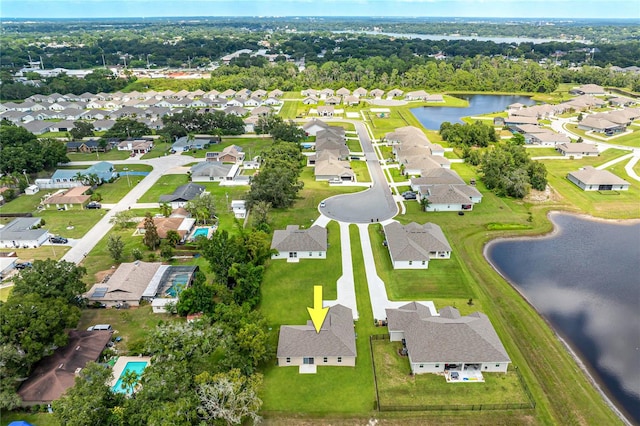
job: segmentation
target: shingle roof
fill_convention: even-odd
[[[206,188],[203,186],[192,183],[188,183],[179,187],[175,190],[173,194],[160,196],[159,202],[161,203],[165,202],[184,201],[189,201],[200,195]]]
[[[591,165],[577,171],[568,174],[572,176],[587,185],[630,185],[627,181],[606,170],[601,170],[595,169]]]
[[[217,161],[210,161],[206,162],[201,162],[191,167],[191,172],[193,177],[224,177],[228,175],[230,170],[233,166],[230,164],[225,164],[221,162]]]
[[[395,309],[386,309],[389,331],[403,331],[409,354],[413,363],[428,362],[460,362],[471,363],[494,362],[510,362],[510,358],[487,316],[479,312],[464,316],[460,316],[458,310],[452,307],[443,308],[440,312],[440,316],[425,316],[418,307],[421,304],[415,303]]]
[[[281,325],[277,353],[277,357],[348,356],[356,356],[355,334],[351,309],[339,304],[331,307],[319,333],[314,328],[312,321],[308,321],[306,325],[299,326],[293,325]]]
[[[464,182],[456,172],[450,169],[442,168],[437,168],[429,170],[420,177],[411,179],[411,185],[423,185],[448,184],[464,184]]]
[[[430,256],[429,253],[433,251],[451,251],[451,248],[441,229],[437,224],[429,223],[422,225],[413,222],[405,226],[395,221],[383,227],[391,256],[394,261],[412,261],[429,260]]]
[[[0,229],[0,240],[6,241],[13,240],[17,241],[36,240],[42,237],[42,235],[48,232],[46,229],[31,229],[32,227],[37,226],[42,219],[38,217],[24,217],[22,218],[16,218],[5,226]]]
[[[152,278],[162,265],[160,262],[147,263],[147,262],[136,261],[132,263],[122,263],[106,283],[96,283],[85,295],[89,300],[120,301],[139,301]],[[100,288],[106,288],[106,291],[100,292],[100,296],[92,296]]]
[[[598,150],[595,144],[587,143],[562,143],[557,146],[559,150],[568,153],[597,153]]]
[[[308,229],[299,229],[298,225],[290,225],[284,230],[275,230],[272,241],[271,248],[280,251],[326,251],[327,247],[327,232],[326,228],[315,225]]]

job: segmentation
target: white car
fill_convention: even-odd
[[[320,208],[322,208],[326,207],[326,204],[323,200],[320,204]]]

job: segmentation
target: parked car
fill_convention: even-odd
[[[323,200],[320,204],[320,208],[322,208],[326,207],[326,204]]]
[[[98,301],[94,301],[94,302],[87,304],[88,309],[89,308],[96,309],[102,309],[107,307],[107,305]]]
[[[51,243],[58,244],[66,244],[68,243],[68,239],[65,238],[60,236],[53,236],[49,239]]]
[[[405,200],[413,200],[417,199],[417,195],[415,192],[411,191],[405,191],[402,195]]]
[[[101,209],[101,204],[97,202],[93,201],[91,202],[89,202],[86,206],[87,209]]]
[[[15,265],[15,268],[18,269],[24,269],[29,268],[33,266],[31,262],[23,262]]]

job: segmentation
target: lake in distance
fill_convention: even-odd
[[[518,289],[566,342],[587,367],[594,378],[616,406],[635,424],[640,424],[640,222],[597,221],[564,213],[553,213],[549,216],[557,230],[545,237],[496,240],[487,246],[485,255],[498,271]]]
[[[526,105],[533,105],[536,103],[528,97],[515,95],[456,95],[456,97],[464,99],[469,102],[469,106],[465,108],[438,106],[433,106],[413,108],[410,110],[425,128],[435,130],[439,130],[440,126],[443,122],[462,123],[461,118],[464,117],[504,111],[508,105],[515,103],[520,103]],[[493,123],[487,119],[487,123]]]

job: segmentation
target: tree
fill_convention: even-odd
[[[122,240],[120,235],[111,234],[108,239],[107,244],[108,251],[115,262],[119,262],[122,258],[123,253],[124,249],[124,243]]]
[[[113,393],[107,383],[111,376],[111,371],[104,366],[90,361],[80,372],[75,381],[75,385],[69,389],[61,398],[52,403],[55,417],[63,424],[68,426],[101,425],[111,425],[113,413],[112,409],[123,402],[119,394]]]
[[[427,197],[426,196],[421,198],[420,203],[422,210],[422,211],[427,212],[428,209],[431,203]]]
[[[525,139],[523,135],[519,133],[515,133],[510,140],[511,145],[512,144],[519,145],[524,145],[525,143]]]
[[[541,191],[545,190],[547,183],[547,171],[546,166],[542,163],[538,161],[533,161],[529,164],[528,171],[529,177],[531,184],[532,188]]]
[[[164,202],[160,204],[160,209],[161,213],[164,217],[168,217],[171,215],[172,209],[171,204],[166,202]]]
[[[262,279],[264,270],[264,266],[256,266],[251,263],[245,263],[239,264],[237,263],[232,265],[229,271],[229,277],[233,279],[233,287],[232,292],[234,301],[239,305],[246,303],[252,308],[258,305],[261,299],[260,286]]]
[[[74,128],[69,131],[73,139],[81,139],[85,137],[89,137],[94,135],[95,128],[93,124],[89,122],[80,120],[74,122]]]
[[[268,219],[268,215],[271,209],[271,203],[264,201],[258,201],[253,205],[251,214],[254,228],[267,232],[270,232],[271,230]]]
[[[138,138],[152,133],[147,125],[134,119],[126,118],[121,118],[116,120],[116,123],[104,134],[104,138],[108,139],[111,138],[125,139],[130,138]]]
[[[197,410],[202,420],[208,423],[222,420],[228,425],[240,424],[247,419],[251,420],[254,425],[260,421],[258,413],[263,403],[258,396],[257,392],[262,382],[262,376],[258,374],[248,377],[241,374],[239,370],[234,369],[226,373],[220,373],[211,377],[204,373],[198,377],[199,383],[196,390],[200,403]]]
[[[228,283],[229,270],[234,263],[244,262],[245,258],[242,245],[242,241],[238,241],[235,237],[230,237],[226,230],[218,230],[210,239],[206,239],[201,242],[200,251],[205,259],[209,262],[210,267],[215,276],[216,282],[227,285]]]
[[[46,260],[35,260],[32,267],[24,269],[14,280],[14,287],[12,292],[12,296],[21,296],[32,293],[36,293],[43,298],[61,298],[69,303],[79,305],[79,295],[85,292],[86,286],[82,279],[86,273],[86,269],[71,262],[48,259]]]
[[[183,290],[180,295],[176,308],[177,313],[182,316],[199,312],[208,313],[213,312],[215,306],[214,299],[216,291],[212,285],[206,283],[204,274],[197,272],[194,282],[192,286]]]
[[[160,255],[167,261],[168,261],[173,257],[174,251],[172,245],[166,240],[162,240],[159,245],[160,249]]]
[[[113,224],[117,227],[121,229],[127,228],[132,221],[134,214],[129,210],[124,210],[119,212],[118,212],[111,218],[109,222]]]
[[[168,232],[167,230],[166,240],[169,245],[174,247],[179,243],[181,239],[180,235],[177,231],[173,230],[169,230]]]
[[[298,143],[305,139],[307,136],[303,129],[293,122],[286,123],[282,122],[273,124],[269,132],[275,140]]]
[[[68,336],[65,330],[76,326],[80,316],[80,311],[78,307],[70,305],[64,298],[44,298],[35,292],[19,296],[12,294],[6,302],[0,305],[0,344],[7,344],[14,345],[24,356],[24,364],[27,368],[47,355],[51,354],[54,348],[66,345]]]
[[[156,226],[151,215],[148,211],[145,216],[144,223],[144,231],[145,229],[143,240],[145,245],[151,250],[155,250],[160,243],[160,238],[158,234]]]
[[[134,260],[142,260],[143,258],[143,256],[142,251],[138,248],[134,248],[131,253]]]
[[[5,410],[12,410],[20,406],[22,400],[16,392],[16,390],[22,376],[24,376],[23,372],[24,368],[23,356],[17,346],[12,344],[2,344],[0,347],[0,409]]]
[[[125,374],[121,376],[121,389],[125,391],[125,393],[129,394],[133,394],[136,385],[137,385],[139,378],[138,372],[131,370],[125,372]]]
[[[206,193],[187,202],[185,208],[194,218],[195,216],[197,222],[204,224],[208,223],[208,221],[215,217],[215,202],[214,198],[210,193]]]

